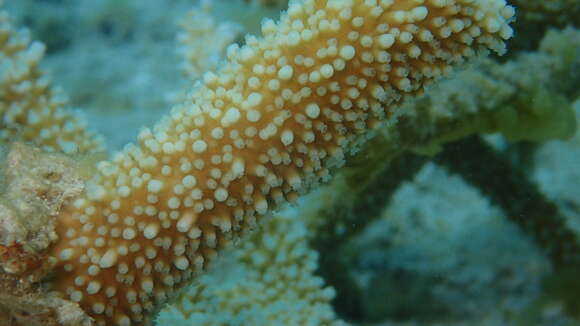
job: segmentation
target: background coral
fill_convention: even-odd
[[[402,261],[395,259],[384,259],[384,265],[369,264],[360,267],[372,276],[360,277],[356,272],[350,277],[333,272],[361,264],[359,260],[372,258],[391,247],[393,239],[389,236],[379,237],[376,244],[381,248],[371,255],[373,248],[354,247],[348,241],[341,250],[336,248],[336,240],[355,237],[360,245],[371,234],[384,235],[385,226],[369,225],[384,208],[408,207],[403,220],[414,225],[408,229],[419,232],[423,227],[416,219],[421,218],[425,195],[438,199],[440,208],[448,202],[455,203],[450,212],[464,213],[471,218],[481,218],[482,210],[464,200],[442,198],[444,189],[429,191],[429,187],[441,186],[451,194],[467,192],[458,187],[433,176],[425,178],[431,186],[418,184],[418,190],[427,192],[414,198],[393,200],[393,194],[403,182],[420,183],[413,178],[418,169],[424,174],[426,158],[404,153],[406,148],[422,154],[433,154],[439,152],[441,143],[464,137],[471,133],[507,131],[506,136],[521,135],[531,140],[544,141],[551,138],[574,138],[566,142],[552,142],[538,148],[541,158],[521,160],[514,148],[497,135],[488,139],[505,155],[503,166],[516,162],[519,173],[539,169],[544,181],[539,183],[544,190],[557,187],[561,190],[555,198],[568,230],[577,230],[579,218],[576,191],[578,183],[574,161],[578,154],[576,123],[578,115],[578,102],[572,103],[578,95],[575,87],[578,76],[575,67],[578,63],[578,30],[569,29],[559,32],[553,31],[547,34],[539,52],[527,54],[503,65],[488,61],[482,66],[474,66],[458,73],[457,79],[440,83],[428,91],[424,97],[404,105],[408,115],[403,115],[397,125],[382,129],[347,166],[333,183],[307,206],[316,211],[314,222],[319,228],[314,244],[321,252],[321,273],[339,292],[334,305],[351,320],[380,317],[380,311],[390,311],[390,318],[410,319],[427,318],[419,324],[429,324],[439,318],[456,320],[466,318],[471,325],[477,320],[492,325],[511,322],[529,313],[502,312],[497,315],[471,317],[456,315],[470,300],[451,300],[453,309],[446,312],[441,300],[428,299],[425,305],[418,305],[442,281],[437,275],[452,275],[452,271],[431,273],[428,268],[423,276],[395,267]],[[401,278],[408,279],[400,285],[410,296],[380,298],[379,283],[366,283],[378,276],[377,282],[385,282],[387,288]],[[455,162],[474,163],[489,167],[495,165],[478,151],[472,151],[456,150]],[[440,245],[421,245],[413,239],[404,239],[422,253],[445,260],[453,257],[442,257],[434,251],[452,240],[433,239]],[[455,224],[455,219],[448,213],[425,207],[429,221],[441,219]],[[559,237],[558,228],[537,227],[538,232],[555,231],[549,242],[559,242],[561,247],[571,245],[569,237]],[[530,278],[532,285],[540,279],[534,266],[529,273],[518,269],[517,276]],[[465,172],[491,181],[499,176],[478,169]],[[505,297],[501,289],[482,285],[480,300],[484,300],[485,289],[498,291],[492,296]],[[542,309],[550,310],[547,306],[536,306],[533,322],[544,320]],[[441,232],[425,231],[420,237],[428,239],[440,236]],[[556,314],[544,321],[548,325],[560,317],[568,324],[567,318]],[[532,203],[505,195],[513,200],[515,206]],[[481,246],[478,252],[486,256],[493,247]],[[469,227],[458,223],[460,235],[469,232]],[[414,258],[407,261],[418,266],[423,260]],[[539,87],[543,100],[534,102]],[[522,236],[506,235],[506,239],[515,240]],[[543,211],[538,218],[553,218]],[[498,184],[497,194],[501,193],[501,181],[497,178]],[[371,309],[373,301],[384,304]],[[515,305],[507,310],[522,311]],[[519,212],[532,219],[528,211]],[[494,303],[479,302],[478,307]],[[381,222],[389,225],[392,218]],[[504,272],[498,267],[496,276]],[[373,299],[364,298],[374,292]],[[498,313],[504,308],[490,309]],[[506,116],[511,122],[504,126]],[[513,288],[515,297],[520,289]],[[407,315],[410,306],[414,314]],[[527,71],[531,73],[522,74],[515,71]],[[562,174],[567,180],[554,176]],[[536,121],[531,126],[525,121]],[[489,224],[485,229],[497,227]],[[496,237],[489,234],[490,241]],[[480,258],[488,264],[489,260]]]
[[[185,73],[193,80],[201,78],[202,74],[208,71],[214,71],[219,65],[225,54],[226,47],[233,43],[238,38],[242,36],[242,27],[234,22],[217,22],[212,12],[212,1],[202,1],[199,5],[189,11],[185,16],[180,24],[182,31],[176,35],[180,45],[179,52],[185,59],[183,63]]]
[[[45,47],[41,42],[31,42],[28,31],[15,29],[5,11],[0,11],[0,140],[6,142],[18,138],[24,141],[31,141],[42,139],[41,143],[44,150],[53,151],[61,151],[66,153],[85,152],[95,152],[103,150],[102,140],[86,131],[86,121],[69,109],[65,109],[66,100],[58,90],[52,89],[47,78],[39,69],[38,64],[43,56]]]
[[[518,10],[518,18],[515,23],[515,27],[519,32],[521,36],[512,40],[510,46],[515,49],[520,50],[532,50],[536,48],[542,38],[550,29],[557,28],[564,28],[568,26],[580,28],[580,8],[576,0],[513,0],[512,3]]]
[[[230,249],[214,263],[210,269],[185,291],[166,309],[161,312],[157,320],[158,325],[236,325],[344,325],[336,317],[330,303],[334,295],[334,289],[324,286],[324,281],[314,274],[318,266],[317,253],[308,247],[308,240],[311,234],[298,210],[289,208],[264,222],[260,229],[241,240],[239,246]]]

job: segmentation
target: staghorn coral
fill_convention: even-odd
[[[524,140],[538,142],[556,139],[567,139],[576,133],[577,124],[571,104],[579,94],[574,86],[580,81],[580,75],[575,72],[580,63],[580,31],[570,28],[560,31],[553,31],[547,34],[537,52],[520,54],[519,57],[502,64],[484,59],[474,66],[457,73],[456,78],[437,84],[426,95],[403,105],[408,115],[395,131],[406,145],[420,151],[436,153],[441,144],[475,134],[499,132],[512,142]],[[393,138],[393,131],[381,130],[384,138]],[[517,72],[532,70],[534,74],[522,74]]]
[[[562,84],[567,83],[569,87],[570,86],[574,86],[575,85],[573,81],[573,79],[571,83],[569,78],[559,78],[563,76],[558,76],[558,78],[551,81],[553,82],[546,85],[549,86],[551,92],[551,88],[557,84]],[[361,218],[362,217],[366,217],[366,213],[360,213],[357,217],[356,223],[356,227],[354,227],[355,224],[349,224],[345,226],[345,230],[348,232],[352,230],[356,231],[360,224]],[[457,310],[457,308],[462,309],[465,303],[465,301],[470,301],[475,300],[475,301],[479,300],[479,296],[478,294],[474,294],[470,299],[471,300],[456,300],[460,302],[458,302],[452,303],[454,307],[453,310]],[[375,180],[380,183],[382,181],[391,181],[395,178],[399,178],[398,172],[396,171],[389,171],[384,171],[384,175],[388,175],[388,177],[385,177],[384,180]],[[563,168],[562,164],[566,164],[556,159],[552,158],[552,160],[556,161],[554,166],[554,170],[562,171],[560,172],[565,176],[569,169]],[[408,309],[412,309],[413,314],[411,318],[415,319],[416,318],[422,318],[421,315],[421,311],[419,311],[414,308],[415,304],[413,302],[412,307],[405,307]],[[567,194],[570,198],[574,197],[575,192],[574,191],[570,191],[570,187],[566,185],[567,181],[562,181],[564,188],[563,192],[564,191],[568,193]],[[472,102],[474,103],[469,102],[471,101],[459,102],[453,105],[459,105],[459,103],[463,104],[474,104],[478,102],[479,100],[484,99],[492,99],[492,95],[487,97],[482,97],[476,101]],[[375,170],[379,170],[382,168],[379,166],[370,166],[366,169],[364,169],[365,173],[365,174],[369,172],[375,172]],[[550,185],[554,183],[552,179],[553,177],[553,170],[552,172],[548,172],[547,175],[546,183]],[[367,160],[369,152],[367,151],[363,151],[363,153],[358,154],[356,158],[360,158],[361,162],[363,158]],[[456,92],[460,95],[462,100],[466,100],[470,98],[469,92],[462,93],[460,92]],[[538,66],[540,67],[535,67],[534,69],[530,69],[534,72],[536,72],[544,70],[546,68],[542,65]],[[393,284],[394,288],[388,288],[389,293],[398,292],[400,292],[395,289],[399,289],[396,284]],[[564,39],[564,41],[559,43],[563,45],[565,44],[568,49],[569,40],[570,42],[571,38],[570,37],[567,41],[564,37],[560,36]],[[428,301],[421,298],[416,298],[419,300],[424,304],[418,306],[425,306],[425,304],[433,303]],[[357,193],[359,194],[355,194],[352,196],[356,196],[359,201],[360,199],[369,194],[365,194]],[[504,95],[504,91],[499,86],[497,90],[503,91],[495,94],[492,92],[489,93],[495,96],[498,94]],[[512,74],[518,78],[525,77],[526,75],[527,74],[516,73],[517,74]],[[441,184],[446,183],[444,179],[439,180],[431,180],[430,182],[436,183],[438,182],[443,183]],[[571,160],[575,160],[575,156],[577,152],[572,152],[569,156]],[[513,147],[509,145],[508,149],[512,149],[506,154],[513,155],[514,155]],[[509,86],[508,89],[512,89],[512,88],[509,83],[506,82],[505,84],[498,83],[504,87]],[[418,201],[423,201],[422,197],[418,198],[414,198],[409,200]],[[556,153],[547,153],[551,157],[557,156],[553,154],[557,154],[558,150],[555,150]],[[378,196],[374,196],[378,198],[378,197],[384,193],[382,189],[380,189],[380,193],[377,193]],[[431,248],[438,248],[434,246],[427,246],[426,250],[424,251],[428,252],[430,247]],[[437,236],[437,230],[436,232],[427,232],[427,234],[431,234],[433,233],[433,236]],[[456,270],[452,270],[448,273],[451,275],[456,272],[458,272]],[[338,311],[342,313],[344,311],[339,307],[335,306],[338,310]],[[547,196],[548,195],[553,196],[553,195],[550,191],[546,191]],[[336,273],[337,268],[331,271],[335,274],[342,274],[340,273]],[[380,148],[380,145],[379,147],[375,148],[375,152],[377,153],[380,151],[376,148]],[[494,324],[492,321],[491,325],[495,325],[499,324],[499,322],[495,322]],[[450,114],[454,114],[454,110],[449,110]],[[369,173],[369,174],[368,178],[372,178],[373,174]],[[344,202],[345,200],[343,196],[339,199]],[[532,135],[535,131],[534,129],[530,129],[528,131],[532,131]],[[339,238],[339,241],[343,241],[345,237],[341,237],[343,238]],[[532,322],[528,322],[523,325],[527,325],[532,324]],[[574,71],[575,70],[568,68],[570,73]],[[452,191],[463,191],[454,188]],[[558,194],[558,200],[561,200],[560,194]],[[413,214],[411,213],[409,217],[409,218],[413,218]],[[500,106],[498,106],[499,110],[502,110],[501,104]],[[460,83],[456,83],[457,85],[462,86],[464,86]],[[465,243],[457,243],[460,245],[465,245]],[[552,144],[556,144],[560,142],[552,142]],[[468,225],[465,229],[469,229],[470,225]],[[488,74],[487,78],[491,78],[492,77]],[[474,116],[472,117],[477,117],[474,110]],[[479,214],[479,212],[472,212],[475,214]],[[546,118],[551,117],[550,115],[547,115]],[[428,126],[428,122],[426,120],[426,126]],[[554,323],[550,324],[545,324],[548,325],[553,325]],[[481,159],[478,155],[477,159]],[[361,172],[357,175],[361,176]],[[528,68],[523,70],[528,71]],[[490,238],[494,235],[489,235]],[[347,292],[346,292],[347,295],[351,293]],[[514,72],[517,72],[517,70],[514,70]],[[445,101],[441,101],[442,104]],[[546,110],[546,112],[549,112],[549,110]],[[400,126],[400,123],[396,125]],[[543,149],[546,146],[542,146]],[[372,169],[374,171],[368,171]],[[360,179],[356,180],[360,182]],[[338,194],[339,197],[342,194]],[[368,217],[372,219],[372,216]],[[348,238],[348,234],[344,234],[347,236]],[[426,252],[424,255],[428,255]],[[345,270],[348,268],[342,268]],[[472,324],[476,324],[474,323],[470,323],[470,325]],[[439,316],[439,317],[444,318],[446,317],[443,317]],[[366,179],[366,177],[368,176],[364,175]],[[457,207],[461,209],[462,207]],[[428,271],[428,265],[427,267],[426,265],[427,269]],[[321,264],[324,266],[324,263]],[[544,108],[548,109],[548,107]],[[497,138],[493,139],[497,140]],[[353,186],[353,184],[349,185]],[[354,185],[358,186],[358,184]],[[385,199],[383,200],[387,200],[389,199]],[[300,206],[302,207],[302,203]],[[459,205],[463,206],[463,204]],[[486,226],[482,226],[482,228],[484,227]],[[551,240],[555,240],[557,239],[553,239]],[[471,88],[471,85],[470,87],[467,88]],[[461,158],[464,159],[465,157]],[[356,160],[359,161],[359,159]],[[536,162],[533,163],[536,164]],[[407,172],[406,169],[405,172]],[[489,323],[486,324],[489,325]],[[505,98],[508,99],[510,98]],[[494,101],[489,101],[492,102]],[[462,119],[457,119],[460,120]],[[574,146],[569,146],[572,147]],[[326,275],[325,278],[326,280]]]
[[[110,162],[101,162],[97,175],[87,183],[87,192],[60,212],[57,231],[61,239],[50,251],[58,261],[57,274],[48,284],[82,306],[101,325],[107,323],[126,325],[147,323],[153,310],[176,288],[201,269],[231,237],[254,225],[258,217],[329,176],[328,168],[342,163],[342,154],[363,138],[366,131],[391,114],[393,104],[422,90],[423,85],[485,47],[504,52],[502,39],[512,35],[507,23],[514,11],[502,1],[458,1],[454,5],[443,0],[394,2],[306,1],[293,3],[278,25],[270,21],[263,25],[264,39],[247,38],[245,48],[229,48],[228,61],[217,74],[206,74],[202,85],[192,92],[190,101],[177,106],[153,131],[146,129],[139,136],[139,146],[129,145]]]
[[[458,73],[456,79],[439,83],[425,96],[403,106],[409,115],[401,118],[396,128],[385,129],[372,141],[394,150],[371,153],[372,161],[367,159],[365,171],[374,169],[369,164],[382,165],[407,148],[420,153],[434,154],[439,152],[443,144],[480,133],[500,132],[510,140],[525,140],[538,142],[556,139],[568,139],[577,132],[577,122],[572,103],[578,96],[577,86],[580,80],[577,68],[580,64],[580,31],[570,28],[559,31],[552,31],[545,36],[537,52],[523,54],[511,61],[501,64],[486,60],[483,64]],[[478,142],[465,142],[434,158],[441,163],[446,162],[466,179],[472,182],[496,204],[500,205],[512,219],[544,249],[555,266],[579,262],[578,249],[580,242],[554,204],[544,198],[535,185],[527,179],[523,173],[512,166],[509,161]],[[458,159],[464,155],[474,157],[488,152],[483,164]],[[528,198],[526,202],[513,202],[512,198]],[[473,169],[488,172],[481,174],[472,174]],[[521,74],[520,71],[534,71],[529,74]],[[494,175],[498,180],[490,178],[487,174]],[[370,149],[361,154],[369,153]]]
[[[442,81],[430,88],[425,95],[403,104],[398,123],[380,129],[341,170],[339,176],[301,211],[315,210],[304,214],[314,216],[313,222],[317,230],[313,245],[321,254],[321,275],[339,292],[334,308],[345,316],[362,318],[371,312],[363,298],[371,287],[361,291],[348,273],[336,273],[336,270],[350,270],[354,264],[344,256],[349,250],[363,256],[358,250],[349,249],[349,239],[359,236],[361,230],[381,216],[376,212],[396,204],[392,199],[392,194],[402,183],[412,178],[417,168],[421,167],[430,155],[440,152],[442,145],[477,133],[500,133],[512,140],[524,139],[541,142],[557,139],[569,139],[578,129],[571,102],[578,97],[578,65],[580,61],[580,31],[569,28],[563,30],[553,30],[544,37],[537,52],[520,54],[504,64],[486,60],[455,74],[453,79]],[[575,163],[565,164],[555,148],[539,161],[553,161],[543,172],[544,183],[550,188],[558,187],[558,195],[552,203],[541,195],[527,177],[521,178],[521,164],[510,170],[511,163],[502,150],[500,163],[489,159],[499,155],[482,155],[481,150],[467,150],[454,149],[457,154],[453,162],[470,164],[463,172],[466,180],[471,176],[478,176],[490,183],[497,180],[495,188],[477,185],[486,197],[495,199],[499,196],[508,199],[500,202],[506,216],[533,237],[535,243],[544,249],[554,264],[568,263],[577,259],[577,254],[560,259],[567,254],[577,252],[577,245],[570,240],[571,229],[578,229],[578,219],[566,218],[566,229],[558,221],[562,214],[555,214],[550,205],[561,201],[560,208],[569,211],[575,207],[569,199],[577,197],[569,182],[577,179],[576,173],[569,173]],[[412,318],[423,315],[418,305],[410,304],[401,308],[399,312],[413,312]],[[567,161],[575,162],[577,155],[572,146],[564,151]],[[479,215],[480,209],[468,210],[466,202],[462,200],[458,208]],[[491,173],[491,166],[503,167],[504,174]],[[466,300],[459,300],[453,311],[461,309]],[[526,192],[525,196],[515,196],[514,188],[519,193]],[[426,237],[435,237],[439,234],[427,232]],[[434,251],[427,246],[415,250]],[[553,178],[556,171],[560,175],[557,183]],[[525,216],[528,223],[524,223],[518,216]],[[441,218],[434,213],[426,218]],[[459,223],[466,231],[471,227]],[[413,213],[404,217],[414,220]],[[456,188],[452,186],[447,191],[456,192]],[[531,203],[537,206],[533,209],[528,209]],[[560,142],[549,142],[553,147]],[[543,191],[549,195],[555,190]],[[442,182],[432,178],[434,184]],[[533,201],[525,200],[532,195]],[[536,226],[530,227],[531,219]],[[419,152],[421,156],[409,154]]]
[[[511,141],[523,140],[541,142],[558,139],[568,139],[577,132],[577,123],[572,102],[579,96],[576,86],[580,81],[576,68],[580,63],[580,30],[568,28],[560,31],[553,30],[545,36],[537,52],[523,54],[505,63],[484,59],[454,74],[454,78],[441,81],[431,87],[425,94],[403,104],[397,124],[389,125],[379,129],[341,171],[341,178],[330,187],[331,192],[341,193],[333,202],[341,201],[348,203],[356,202],[356,198],[366,198],[369,194],[361,195],[358,191],[376,180],[376,176],[382,174],[392,161],[407,152],[432,155],[437,154],[445,143],[481,133],[500,133]],[[392,179],[402,173],[384,174]],[[518,74],[519,71],[534,71],[529,74]],[[349,200],[345,201],[343,196],[348,196]],[[359,224],[362,218],[357,217]],[[331,223],[337,219],[329,219]]]
[[[0,141],[5,142],[17,138],[24,141],[41,143],[44,150],[70,153],[79,152],[97,152],[103,150],[102,140],[85,130],[86,122],[73,111],[65,109],[66,100],[60,92],[51,87],[47,78],[38,68],[38,64],[43,55],[45,49],[43,44],[37,41],[31,42],[27,30],[15,30],[6,12],[0,10]]]
[[[191,0],[172,0],[168,3],[162,3],[156,0],[104,0],[100,1],[84,0],[65,0],[59,1],[20,0],[6,2],[5,7],[17,23],[28,27],[34,39],[41,40],[47,44],[47,54],[40,64],[55,78],[65,91],[72,105],[81,109],[90,122],[91,129],[107,136],[105,142],[109,151],[119,150],[127,143],[135,140],[135,135],[141,126],[153,124],[174,103],[175,93],[181,93],[185,87],[190,88],[190,82],[181,75],[175,40],[176,18],[182,16],[192,5]]]
[[[157,320],[158,325],[260,325],[344,325],[335,316],[330,303],[334,295],[334,289],[327,287],[323,287],[324,281],[314,274],[317,264],[317,253],[308,247],[309,230],[299,211],[287,210],[265,221],[261,228],[242,241],[239,247],[234,250],[229,250],[214,263],[207,272],[196,280],[194,285],[179,295],[172,304],[161,312]]]
[[[190,79],[199,79],[204,72],[216,70],[225,53],[226,47],[238,37],[242,30],[241,26],[232,22],[222,22],[217,24],[212,16],[212,1],[203,1],[200,5],[188,12],[181,23],[182,30],[177,36],[180,45],[179,52],[185,59],[184,66],[184,70]]]
[[[569,87],[574,85],[574,83],[573,82],[569,82],[570,78],[560,78],[563,76],[557,76],[559,77],[553,79],[552,82],[547,84],[548,88],[550,88],[550,92],[552,91],[551,89],[556,83],[561,84],[567,83]],[[492,97],[491,96],[485,97],[486,96],[481,96],[477,101],[471,102],[465,102],[465,104],[474,104],[478,102],[479,100],[484,99],[491,99]],[[392,173],[391,171],[385,173],[386,175],[387,173],[391,176],[385,180],[391,180],[394,178],[392,177],[398,178],[398,176],[392,174],[396,174],[396,172]],[[468,92],[461,96],[462,100],[470,99],[469,98]],[[488,70],[486,67],[485,71],[487,75],[486,78],[492,79],[491,78],[492,76],[488,74]],[[511,90],[512,88],[508,82],[505,82],[504,87],[506,87],[506,86]],[[369,167],[369,171],[371,168],[373,171],[378,169],[375,165],[374,167]],[[544,69],[543,67],[539,69],[536,66],[534,70],[536,70],[540,71]],[[496,106],[500,111],[503,109],[501,105]],[[357,220],[357,226],[360,225],[360,220],[361,219]],[[569,72],[573,72],[575,70],[568,68]],[[519,76],[517,77],[522,77],[522,74],[513,74]],[[547,114],[545,118],[549,118],[552,116]],[[497,93],[503,95],[506,93],[502,91],[502,92]],[[558,42],[561,44],[567,44],[569,43],[563,42]],[[558,162],[557,168],[561,169],[560,165]],[[473,118],[475,118],[479,117],[475,114],[474,114]],[[360,153],[364,155],[359,155],[358,157],[366,155],[365,153]],[[529,129],[530,131],[534,131],[534,133],[536,129]],[[459,95],[461,95],[461,93],[459,92],[455,92]],[[544,111],[547,113],[551,111],[547,110]],[[495,94],[490,90],[490,94]],[[461,85],[461,83],[460,83],[456,83],[454,84]],[[454,105],[459,105],[460,101],[459,103],[453,104]],[[347,232],[348,231],[352,228],[347,228]],[[498,87],[498,90],[501,90],[501,87]],[[514,72],[519,70],[513,69]],[[439,106],[440,102],[440,101],[437,101]],[[535,74],[530,74],[531,77]],[[507,100],[510,97],[506,97]],[[444,103],[444,101],[441,101],[441,103]],[[367,173],[370,172],[365,170]],[[548,109],[548,107],[543,108]],[[568,122],[569,122],[573,120],[569,120]],[[371,176],[375,174],[370,174]],[[540,61],[544,62],[544,60]],[[453,112],[453,110],[449,111]],[[574,58],[574,56],[571,57]],[[485,65],[488,66],[488,64]],[[486,92],[483,93],[486,94]],[[476,132],[475,129],[474,132]],[[341,200],[344,201],[344,199]],[[458,77],[460,76],[455,76]],[[554,104],[549,104],[552,105]],[[452,114],[454,113],[449,113]],[[520,129],[522,128],[517,128]],[[555,130],[557,129],[552,129]]]

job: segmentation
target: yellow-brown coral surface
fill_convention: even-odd
[[[294,1],[279,23],[267,21],[262,25],[263,38],[247,37],[245,47],[230,46],[227,61],[217,74],[206,73],[201,84],[192,91],[188,101],[174,107],[171,113],[153,128],[141,131],[136,145],[130,144],[110,161],[99,163],[97,174],[87,182],[86,192],[60,213],[57,229],[60,239],[51,252],[58,260],[58,269],[50,284],[65,297],[79,303],[101,325],[137,325],[150,323],[150,314],[177,288],[201,270],[217,250],[242,231],[253,226],[261,216],[329,177],[329,168],[342,164],[345,151],[356,145],[368,130],[390,115],[394,104],[422,90],[424,85],[480,50],[489,48],[499,52],[505,51],[502,39],[510,38],[512,31],[507,24],[514,11],[502,0],[321,0]]]

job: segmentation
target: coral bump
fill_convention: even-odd
[[[392,116],[398,102],[422,91],[425,85],[467,59],[489,49],[501,53],[505,51],[504,40],[512,36],[512,31],[508,24],[515,11],[502,0],[294,0],[278,22],[267,20],[262,25],[262,37],[247,36],[243,46],[229,46],[226,61],[216,73],[207,73],[191,92],[186,102],[178,105],[152,129],[142,129],[137,144],[129,144],[109,161],[99,163],[97,172],[87,183],[84,193],[61,210],[57,221],[58,242],[50,248],[50,254],[58,260],[55,276],[47,283],[65,298],[77,302],[100,325],[150,325],[153,313],[181,286],[191,280],[225,244],[256,224],[262,216],[330,177],[329,169],[343,164],[345,152],[352,150],[379,122]]]

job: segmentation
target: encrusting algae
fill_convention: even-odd
[[[58,240],[46,254],[55,260],[55,271],[45,284],[64,298],[77,303],[100,325],[149,325],[152,320],[152,313],[179,288],[200,272],[224,245],[244,231],[255,226],[259,218],[330,177],[329,169],[342,165],[344,155],[365,139],[365,134],[393,115],[393,106],[410,96],[423,92],[423,87],[455,66],[489,48],[501,54],[506,50],[503,40],[512,36],[509,25],[515,11],[502,0],[407,0],[323,1],[305,0],[293,2],[278,23],[266,20],[262,26],[263,38],[248,36],[244,47],[229,46],[226,61],[217,73],[206,73],[201,84],[190,93],[187,101],[174,107],[170,114],[153,128],[140,131],[137,145],[129,144],[111,160],[99,163],[97,172],[86,184],[83,193],[71,203],[66,203],[55,217]]]

